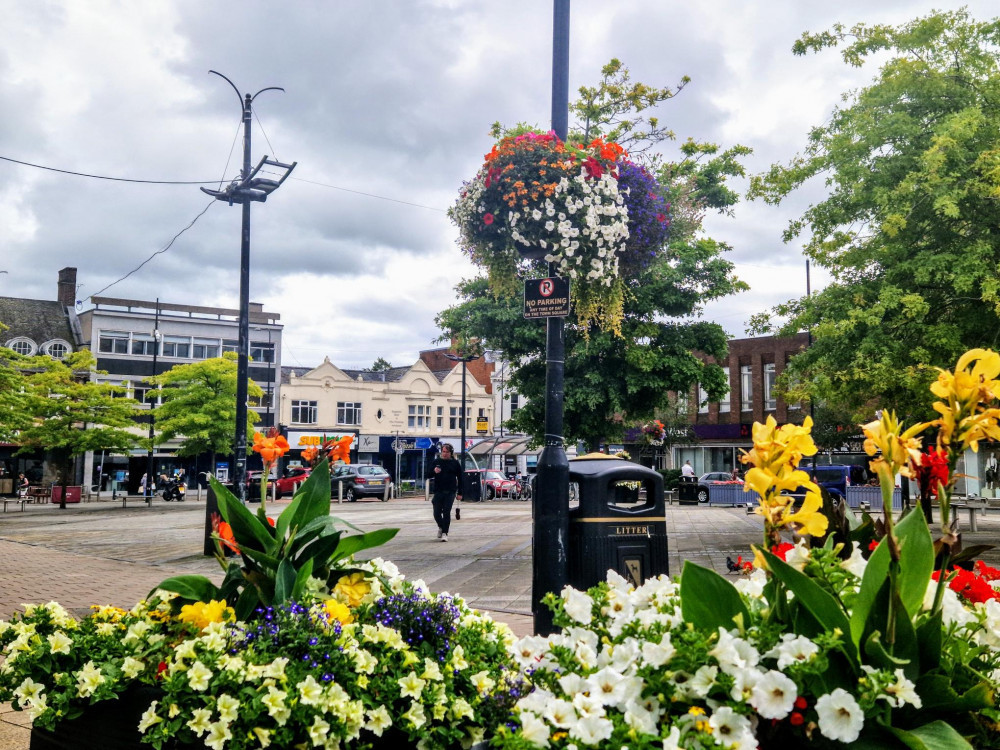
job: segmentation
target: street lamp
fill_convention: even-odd
[[[242,96],[233,82],[221,73],[212,70],[208,72],[217,75],[227,81],[236,92],[240,101],[244,130],[243,149],[243,165],[239,181],[235,181],[222,190],[211,190],[201,187],[202,191],[231,205],[238,203],[242,205],[242,235],[240,263],[240,294],[235,438],[234,442],[233,481],[235,494],[243,503],[246,499],[247,415],[249,339],[250,204],[254,201],[262,202],[283,183],[298,162],[286,164],[264,157],[251,172],[251,136],[252,104],[255,98],[265,91],[274,90],[284,91],[279,87],[267,87],[252,95],[248,93]],[[274,180],[256,177],[264,166],[285,170],[280,179]]]
[[[155,437],[154,430],[155,422],[154,411],[155,405],[150,401],[149,420],[149,429],[148,433],[149,445],[147,460],[147,475],[145,491],[147,505],[151,505],[154,483],[154,443]],[[157,376],[157,366],[160,343],[162,337],[158,328],[159,302],[157,297],[156,302],[154,322],[154,328],[152,333],[154,341],[152,371],[153,376]]]
[[[448,359],[457,362],[461,362],[462,370],[461,421],[460,419],[461,431],[461,464],[463,472],[463,479],[466,467],[466,381],[467,363],[478,358],[478,355],[466,355],[462,356],[450,354],[444,354]],[[464,498],[465,487],[463,480],[462,493]]]

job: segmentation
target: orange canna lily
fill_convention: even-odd
[[[290,447],[285,437],[280,435],[270,436],[265,436],[263,433],[255,432],[253,438],[253,451],[259,453],[264,463],[269,465],[285,454],[290,448]]]
[[[310,446],[302,450],[302,457],[307,463],[312,464],[316,459],[318,455],[318,449],[314,446]]]

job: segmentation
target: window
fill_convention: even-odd
[[[753,388],[752,365],[742,365],[740,369],[741,381],[741,411],[753,411]]]
[[[520,396],[516,393],[512,393],[510,397],[510,406],[509,413],[512,415],[520,408],[521,404]]]
[[[384,417],[384,412],[382,409],[378,409],[376,413],[376,417],[377,421],[382,421]]]
[[[719,413],[729,413],[731,404],[730,399],[730,391],[727,390],[726,394],[719,400]],[[730,375],[730,371],[729,367],[722,367],[724,372],[727,385],[730,383],[729,377]]]
[[[162,355],[166,357],[190,358],[190,339],[186,337],[164,336]]]
[[[318,420],[317,417],[317,401],[293,400],[292,405],[291,422],[299,424],[316,424]]]
[[[46,348],[48,355],[55,359],[62,360],[71,351],[71,347],[67,343],[60,341],[56,341],[49,344]]]
[[[133,398],[141,403],[152,404],[156,404],[158,400],[158,388],[145,384],[141,384],[135,383],[133,386]]]
[[[708,395],[700,383],[698,386],[698,414],[707,414],[709,410]]]
[[[115,331],[102,331],[99,336],[99,353],[128,354],[129,335],[127,332]]]
[[[478,409],[477,418],[479,420],[485,420],[487,417],[485,408],[480,408]]]
[[[776,409],[776,397],[775,390],[776,368],[774,363],[769,363],[764,365],[764,392],[765,410],[772,410]]]
[[[274,363],[274,344],[270,342],[250,342],[249,356],[254,363]]]
[[[449,414],[449,430],[461,430],[461,407],[450,407]],[[464,417],[465,415],[465,429],[468,430],[470,426],[470,421],[471,407],[466,407]]]
[[[421,428],[430,427],[430,413],[431,407],[427,405],[409,405],[408,410],[408,427],[413,428]]]
[[[8,344],[9,348],[19,354],[27,356],[33,354],[34,350],[34,345],[31,340],[24,338],[14,340]]]
[[[131,354],[136,355],[153,356],[156,352],[156,342],[154,336],[149,334],[133,334],[131,345]]]
[[[443,413],[443,407],[439,406],[436,409],[436,427],[439,429],[443,429],[444,422]]]
[[[220,356],[220,348],[218,340],[210,339],[203,339],[195,338],[193,345],[193,359],[202,359],[215,358]]]
[[[222,339],[222,353],[231,352],[238,353],[239,349],[238,340]]]
[[[361,425],[362,407],[361,402],[338,402],[337,407],[337,423],[345,425]]]

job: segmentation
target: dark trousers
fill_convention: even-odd
[[[446,534],[449,532],[450,524],[451,512],[457,491],[452,491],[448,492],[435,492],[432,499],[434,518],[439,528]]]

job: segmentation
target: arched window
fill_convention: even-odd
[[[52,358],[61,360],[65,358],[68,353],[72,352],[72,347],[65,341],[59,339],[48,342],[43,346],[43,350]]]
[[[34,354],[36,347],[35,343],[32,340],[25,337],[19,337],[10,341],[5,345],[17,353],[26,356]]]

